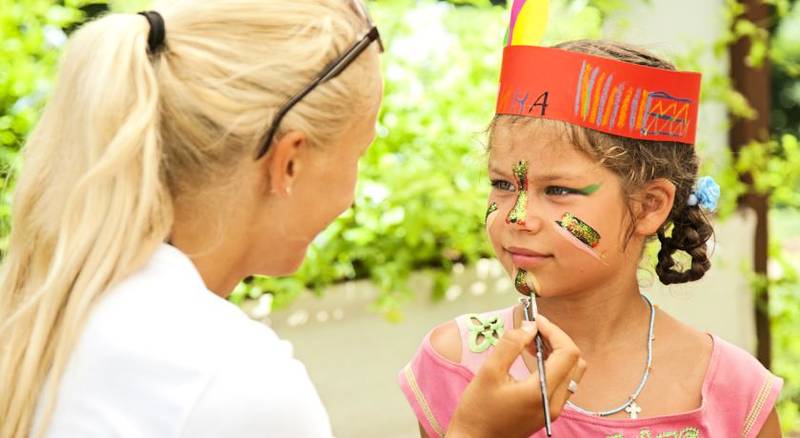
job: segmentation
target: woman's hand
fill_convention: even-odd
[[[528,437],[542,428],[545,424],[541,392],[537,373],[522,381],[516,381],[508,374],[511,365],[524,349],[530,346],[538,329],[553,350],[545,362],[545,375],[547,384],[551,416],[554,420],[561,412],[570,394],[567,388],[570,380],[579,382],[585,371],[586,365],[573,341],[560,329],[545,318],[539,315],[535,324],[524,320],[520,329],[506,331],[489,357],[464,392],[446,434],[448,438]]]

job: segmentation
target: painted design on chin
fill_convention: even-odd
[[[520,293],[528,296],[533,295],[539,298],[539,293],[540,287],[536,278],[534,275],[518,267],[514,282],[516,290]]]
[[[570,243],[578,249],[597,259],[602,261],[602,257],[594,250],[600,239],[599,233],[579,219],[570,213],[565,213],[561,221],[554,221],[553,226],[556,231]]]
[[[498,206],[497,203],[492,201],[489,205],[486,212],[485,217],[484,225],[488,225],[488,219],[490,215],[498,210]]]
[[[507,216],[506,222],[510,224],[518,224],[524,226],[527,215],[528,187],[527,175],[528,171],[528,164],[526,160],[522,160],[512,167],[512,172],[517,181],[518,193],[517,199],[514,206]]]

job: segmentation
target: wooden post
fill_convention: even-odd
[[[771,88],[769,59],[765,59],[763,64],[757,68],[752,68],[745,63],[751,46],[749,38],[742,38],[730,48],[731,71],[734,87],[743,94],[757,113],[757,117],[752,120],[737,119],[731,129],[730,147],[736,156],[742,147],[752,141],[766,142],[769,138],[770,92]],[[743,183],[748,184],[749,190],[739,201],[739,207],[753,209],[756,215],[755,249],[753,262],[755,273],[767,276],[768,246],[768,197],[754,192],[752,175],[746,174],[741,177]],[[771,363],[771,337],[768,308],[769,302],[769,292],[766,288],[755,296],[755,313],[758,344],[757,349],[757,358],[768,369]],[[752,22],[762,29],[767,30],[772,9],[761,0],[740,0],[746,8],[744,18]]]

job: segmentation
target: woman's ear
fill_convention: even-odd
[[[290,194],[297,175],[300,170],[301,165],[300,160],[300,155],[301,148],[305,147],[307,143],[306,135],[296,131],[292,131],[280,137],[276,142],[271,145],[268,153],[262,158],[263,162],[261,168],[268,181],[270,189],[270,193],[275,194],[286,195]]]
[[[637,194],[634,209],[636,216],[635,230],[637,234],[647,236],[655,234],[662,225],[668,218],[674,204],[676,188],[672,182],[663,178],[658,178],[647,183],[641,191]]]

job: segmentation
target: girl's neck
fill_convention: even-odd
[[[638,345],[642,342],[649,320],[649,306],[640,296],[639,288],[634,278],[632,282],[620,282],[564,296],[537,299],[538,309],[540,313],[546,316],[568,334],[580,349],[585,357],[629,346],[632,342]]]

